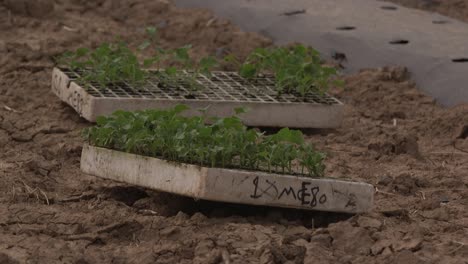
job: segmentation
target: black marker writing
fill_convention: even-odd
[[[256,199],[257,199],[263,196],[264,194],[269,196],[274,199],[275,198],[277,198],[278,194],[278,188],[276,187],[276,183],[275,181],[271,182],[268,180],[264,181],[268,184],[268,187],[265,189],[260,188],[259,179],[259,177],[255,177],[253,181],[254,187],[254,191],[253,195],[250,195],[251,198]],[[269,193],[269,190],[272,189],[275,191],[275,194],[273,195]]]
[[[291,187],[288,188],[284,188],[280,194],[278,198],[278,199],[282,199],[281,198],[285,193],[288,196],[292,194],[292,195],[296,201],[297,198],[296,197],[295,190]]]
[[[250,196],[251,198],[256,199],[261,197],[261,195],[257,195],[258,185],[259,178],[257,176],[255,179],[254,177],[253,183],[255,187],[254,188],[254,194]]]
[[[327,201],[327,197],[325,193],[320,193],[320,186],[313,186],[311,182],[303,181],[299,189],[289,186],[282,188],[278,188],[276,181],[270,181],[266,179],[263,181],[260,177],[256,177],[252,180],[254,187],[253,192],[250,196],[251,198],[256,199],[260,198],[266,195],[275,200],[279,200],[285,197],[300,201],[301,205],[308,205],[315,208],[319,204],[323,204]]]
[[[308,194],[307,191],[307,185],[311,185],[310,184],[309,182],[302,182],[302,187],[298,192],[298,197],[303,205],[309,204],[309,201],[306,200],[306,197],[310,196],[309,192]]]

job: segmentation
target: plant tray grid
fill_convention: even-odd
[[[52,83],[52,91],[64,101],[72,106],[81,116],[90,121],[94,121],[98,115],[108,115],[117,110],[139,110],[151,108],[163,108],[172,107],[178,104],[186,104],[194,108],[203,108],[210,106],[207,114],[221,117],[232,115],[234,108],[243,106],[252,110],[241,117],[247,125],[258,126],[283,126],[292,127],[331,128],[339,126],[342,119],[343,104],[337,99],[327,94],[310,93],[305,96],[305,100],[298,94],[287,94],[277,95],[273,76],[262,76],[248,81],[234,72],[214,71],[210,77],[199,73],[196,79],[197,83],[204,88],[194,91],[187,89],[183,82],[179,81],[174,87],[164,87],[160,84],[157,71],[151,71],[148,79],[137,88],[127,82],[103,87],[96,83],[90,83],[85,86],[80,83],[81,72],[55,68],[53,72]],[[178,74],[190,74],[186,71],[182,71]]]
[[[235,72],[213,71],[211,78],[203,74],[198,74],[197,81],[204,89],[197,91],[191,91],[185,88],[183,83],[180,81],[175,89],[168,89],[160,86],[159,80],[157,76],[157,71],[152,71],[150,77],[139,89],[126,82],[118,85],[103,87],[96,83],[93,83],[86,88],[87,92],[94,97],[125,98],[151,98],[175,100],[187,99],[198,100],[212,100],[242,102],[254,102],[273,103],[284,102],[289,103],[302,102],[300,94],[283,94],[278,96],[274,86],[275,85],[273,76],[263,76],[247,81]],[[307,103],[318,104],[341,104],[337,99],[326,94],[321,95],[317,93],[308,93],[305,98]],[[79,79],[81,75],[78,71],[66,70],[61,70],[73,81]],[[186,75],[189,73],[182,70],[182,74]]]
[[[165,192],[206,200],[243,204],[325,211],[333,212],[356,213],[367,212],[372,210],[374,198],[374,188],[371,184],[328,178],[313,178],[253,171],[219,168],[212,168],[170,161],[103,148],[92,146],[85,144],[82,151],[80,168],[85,173],[104,178]]]

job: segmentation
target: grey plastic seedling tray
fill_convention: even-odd
[[[210,168],[174,162],[102,148],[85,145],[82,152],[81,161],[81,170],[85,173],[108,179],[198,199],[252,205],[259,205],[310,210],[351,213],[369,212],[372,208],[374,191],[373,185],[364,183],[322,178],[312,178],[233,169]]]
[[[79,85],[77,80],[80,76],[78,72],[54,68],[52,79],[52,91],[63,101],[71,106],[84,118],[89,121],[94,122],[98,116],[104,116],[112,114],[115,110],[125,110],[130,111],[148,109],[163,109],[173,107],[178,104],[185,104],[191,107],[187,114],[199,114],[198,109],[208,107],[207,116],[225,117],[234,114],[234,109],[240,107],[246,107],[249,111],[241,116],[244,123],[249,126],[312,128],[334,128],[340,126],[343,116],[344,105],[337,99],[327,94],[322,95],[312,94],[307,95],[307,102],[301,102],[296,95],[282,95],[278,97],[274,88],[274,79],[267,77],[260,77],[252,81],[247,81],[234,72],[214,72],[210,78],[200,74],[197,81],[204,88],[196,92],[190,92],[180,85],[177,90],[159,87],[157,79],[152,77],[143,85],[138,90],[127,83],[118,86],[106,87],[100,87],[96,84],[88,85],[85,89]]]

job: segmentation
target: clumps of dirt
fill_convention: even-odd
[[[306,253],[306,249],[302,246],[290,244],[283,243],[282,245],[275,244],[267,245],[263,247],[256,251],[255,255],[259,258],[259,263],[304,263],[304,258]]]
[[[378,139],[374,142],[370,142],[368,146],[368,150],[376,153],[376,159],[379,159],[383,155],[396,155],[407,154],[417,159],[421,159],[422,157],[419,151],[418,141],[416,136],[409,134],[405,134],[395,133],[390,135],[386,134],[379,137],[384,139]]]
[[[455,139],[467,139],[468,137],[468,124],[461,124],[458,129],[455,130]]]
[[[435,137],[445,137],[449,140],[465,139],[467,134],[466,128],[468,125],[468,105],[460,105],[450,109],[443,109],[439,111],[437,115],[434,115],[432,122],[429,122],[425,128],[428,132]]]
[[[155,1],[149,4],[147,0],[125,1],[127,0],[113,0],[87,1],[75,0],[67,7],[84,14],[91,13],[96,13],[105,16],[110,16],[117,25],[125,24],[126,27],[132,27],[139,28],[137,31],[144,34],[141,21],[145,21],[144,26],[156,26],[163,46],[182,46],[190,43],[197,50],[192,54],[195,58],[210,55],[214,55],[219,58],[223,58],[227,54],[235,54],[241,57],[245,57],[251,51],[252,47],[262,47],[271,45],[272,41],[267,38],[254,33],[242,31],[228,20],[217,17],[207,10],[198,9],[186,10],[177,8],[168,1]]]
[[[370,235],[370,232],[366,229],[362,227],[355,227],[349,222],[340,222],[342,223],[333,224],[329,226],[328,231],[332,239],[333,248],[341,252],[343,256],[348,254],[351,255],[369,255],[371,246],[374,244],[374,241]]]
[[[5,253],[1,253],[0,251],[0,263],[9,264],[18,264],[21,262],[19,262]]]
[[[389,81],[402,82],[407,81],[410,79],[411,75],[407,68],[405,67],[398,66],[396,67],[386,67],[378,68],[377,71],[377,78],[382,81]]]
[[[29,16],[37,18],[43,18],[50,15],[54,12],[54,2],[49,0],[4,0],[3,3],[9,10],[15,14],[17,14],[25,16]]]
[[[434,100],[426,96],[417,89],[414,83],[409,78],[408,70],[404,67],[382,67],[384,68],[362,70],[359,74],[346,78],[346,89],[340,95],[344,97],[346,101],[358,106],[358,110],[362,116],[380,120],[386,122],[403,121],[407,119],[412,119],[414,116],[423,114],[430,115],[433,108],[436,104]],[[365,83],[360,82],[361,78],[373,80],[373,82]],[[388,103],[381,104],[383,99]]]
[[[192,43],[195,57],[210,54],[222,55],[232,52],[241,57],[254,48],[272,44],[269,40],[255,34],[242,32],[228,21],[216,17],[206,10],[182,10],[163,0],[112,1],[52,0],[54,7],[53,14],[39,18],[27,12],[21,14],[0,4],[0,13],[11,13],[11,17],[0,15],[0,27],[3,33],[0,43],[0,126],[0,243],[0,263],[56,262],[69,263],[389,263],[462,263],[467,257],[466,239],[468,168],[467,154],[455,148],[466,148],[467,106],[443,110],[430,98],[418,91],[404,67],[389,67],[365,70],[345,78],[345,88],[332,91],[346,106],[343,127],[311,134],[307,138],[328,154],[326,162],[328,176],[374,183],[376,188],[374,212],[358,215],[348,215],[204,202],[115,183],[80,173],[81,129],[90,125],[49,91],[53,56],[80,46],[93,47],[104,41],[111,41],[117,34],[135,46],[144,40],[144,27],[154,24],[160,28],[161,41],[164,47],[176,47]]]
[[[429,184],[428,180],[422,177],[417,177],[407,172],[405,172],[395,177],[395,178],[392,182],[388,190],[391,191],[402,194],[403,195],[414,195],[420,188],[429,187],[430,184]]]

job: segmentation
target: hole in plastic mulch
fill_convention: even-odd
[[[347,31],[354,30],[357,28],[353,26],[343,26],[335,28],[338,30],[342,30]]]
[[[405,45],[409,43],[411,41],[404,39],[395,39],[397,40],[393,40],[389,42],[390,44],[397,45]]]
[[[398,8],[394,6],[381,6],[381,9],[388,10],[397,10]]]
[[[452,59],[452,62],[457,63],[468,63],[468,57],[464,57],[462,58],[458,58]]]

